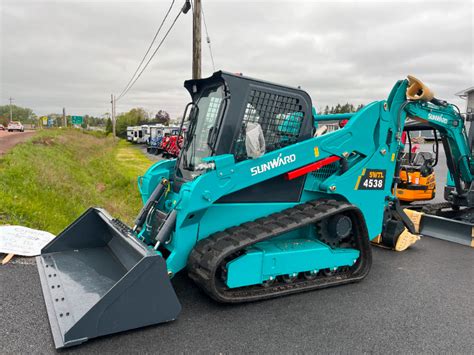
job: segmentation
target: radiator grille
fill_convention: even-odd
[[[338,161],[336,161],[321,168],[316,171],[312,172],[312,175],[319,180],[322,181],[326,180],[329,177],[335,173],[339,170],[340,164]]]

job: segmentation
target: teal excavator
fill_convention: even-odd
[[[331,117],[313,115],[311,98],[305,91],[229,73],[216,72],[209,78],[184,82],[192,98],[183,115],[188,121],[184,145],[177,159],[156,162],[138,182],[145,203],[131,228],[99,208],[90,208],[43,249],[37,263],[53,337],[57,348],[76,345],[95,337],[173,320],[178,316],[181,306],[171,284],[171,277],[184,270],[202,290],[218,302],[235,303],[261,300],[360,281],[369,273],[372,260],[370,241],[377,241],[385,246],[399,250],[405,249],[418,239],[412,216],[404,212],[393,192],[397,184],[399,155],[403,148],[401,137],[407,116],[438,128],[449,156],[450,183],[446,193],[454,208],[473,204],[471,151],[466,138],[463,118],[452,105],[434,98],[424,85],[413,77],[396,83],[387,99],[371,103],[353,115],[343,129],[324,134],[316,134],[318,125]]]

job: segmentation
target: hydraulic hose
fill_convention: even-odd
[[[168,182],[168,180],[164,179],[157,185],[157,186],[145,204],[140,211],[136,219],[135,220],[135,225],[133,229],[135,231],[139,228],[141,228],[144,222],[145,221],[149,211],[153,206],[155,203],[159,201],[165,190],[165,186]]]
[[[401,126],[401,116],[402,112],[405,108],[411,101],[407,100],[400,106],[400,107],[398,111],[397,118],[397,140],[400,141],[401,139],[401,130],[400,132]]]
[[[436,98],[434,98],[430,100],[430,102],[438,106],[442,106],[444,107],[448,105],[448,103],[446,101],[440,100]]]
[[[403,103],[400,107],[397,114],[397,119],[396,136],[397,142],[400,143],[402,136],[402,134],[400,130],[401,128],[401,116],[402,112],[404,109],[410,102],[411,101],[407,100],[403,102]],[[396,193],[398,186],[398,180],[400,168],[400,154],[398,154],[397,159],[397,161],[395,169],[395,175],[394,182],[392,187],[393,193],[396,197]]]
[[[166,219],[163,224],[160,228],[155,239],[156,243],[153,249],[157,250],[160,245],[161,244],[169,239],[170,236],[175,227],[177,214],[176,210],[172,210],[166,218]]]

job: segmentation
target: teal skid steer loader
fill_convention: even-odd
[[[172,320],[178,316],[181,307],[170,281],[175,274],[186,269],[191,279],[213,299],[227,303],[255,301],[359,281],[368,274],[371,264],[370,241],[375,239],[392,248],[403,249],[416,242],[415,226],[401,208],[392,191],[397,173],[397,161],[403,146],[400,139],[407,115],[416,115],[462,132],[463,120],[450,105],[437,101],[406,97],[417,81],[399,80],[386,100],[371,103],[355,114],[343,129],[321,135],[316,133],[318,124],[326,119],[313,114],[311,99],[306,91],[217,71],[209,78],[184,82],[192,98],[183,115],[189,120],[185,141],[178,159],[157,162],[138,180],[144,203],[132,229],[99,208],[89,209],[42,250],[37,263],[54,341],[57,348],[76,345],[95,337]],[[470,161],[456,159],[465,171],[470,171]],[[446,138],[450,144],[459,137],[449,133]]]

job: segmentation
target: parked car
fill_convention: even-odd
[[[5,130],[5,128],[1,123],[0,125],[0,130],[3,131]]]
[[[23,132],[24,130],[24,126],[20,123],[22,122],[16,121],[12,121],[8,124],[7,128],[8,132],[17,131]]]

